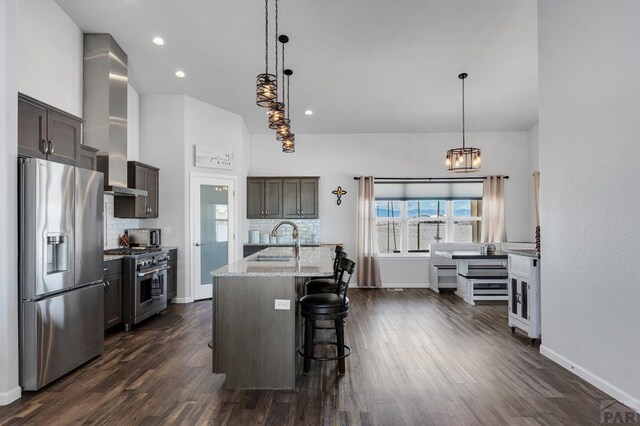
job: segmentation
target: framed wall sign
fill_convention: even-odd
[[[195,149],[195,167],[201,167],[219,169],[232,170],[234,167],[234,160],[233,151],[225,149],[205,146],[194,145]]]

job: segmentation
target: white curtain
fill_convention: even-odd
[[[482,214],[481,241],[485,243],[502,242],[507,242],[504,206],[504,178],[501,176],[488,176],[484,182],[483,191]]]
[[[358,202],[357,233],[357,283],[359,287],[381,287],[382,283],[380,273],[378,254],[377,225],[376,223],[375,200],[374,177],[360,177],[359,183]]]

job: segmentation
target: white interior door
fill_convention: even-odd
[[[212,298],[212,279],[210,272],[235,261],[235,183],[233,179],[193,174],[191,178],[191,244],[192,260],[191,277],[194,300]]]

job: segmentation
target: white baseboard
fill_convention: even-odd
[[[0,392],[0,406],[8,405],[9,404],[15,401],[21,397],[21,389],[18,385],[16,387],[8,391],[4,392]]]
[[[429,288],[429,283],[425,283],[421,282],[423,283],[384,283],[382,284],[382,288]]]
[[[540,353],[594,386],[635,411],[640,413],[640,401],[627,393],[593,373],[578,365],[563,356],[543,345],[540,345]]]
[[[383,283],[381,288],[429,288],[429,283],[421,283]],[[349,288],[359,288],[357,284],[358,283],[352,282],[349,284]],[[375,287],[370,287],[373,288]]]
[[[173,303],[180,304],[193,303],[195,299],[191,298],[174,298],[171,300]]]

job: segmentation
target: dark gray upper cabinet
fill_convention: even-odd
[[[263,178],[247,178],[247,218],[256,219],[264,218],[264,189],[265,183]]]
[[[247,218],[282,218],[282,179],[276,178],[257,178],[247,177]]]
[[[99,150],[84,144],[80,144],[80,152],[77,163],[77,166],[83,168],[91,170],[97,170],[97,154]]]
[[[71,165],[75,165],[80,156],[80,147],[82,140],[82,119],[71,115],[22,94],[18,96],[18,151],[21,156],[40,158]]]
[[[318,202],[319,198],[318,187],[319,178],[300,178],[300,218],[317,219],[319,216],[319,207]]]
[[[299,218],[317,219],[319,215],[318,202],[318,177],[284,177],[280,178],[270,177],[247,177],[247,218],[286,218],[290,219]]]
[[[265,206],[264,218],[282,218],[282,179],[265,179],[265,194],[264,199]]]
[[[283,218],[300,218],[300,178],[294,178],[292,179],[283,179]]]
[[[128,161],[128,187],[145,190],[149,193],[146,197],[142,196],[116,196],[114,199],[114,216],[121,218],[157,218],[159,214],[159,169],[149,165],[134,161]]]

